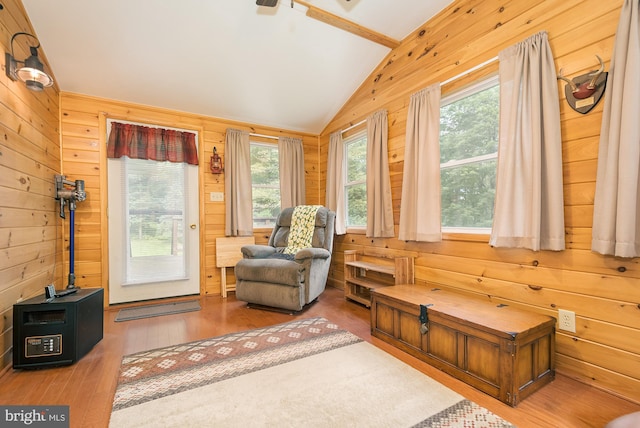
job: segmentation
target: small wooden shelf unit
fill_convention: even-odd
[[[413,257],[406,256],[390,258],[379,255],[367,254],[357,250],[345,250],[344,255],[345,267],[344,271],[345,282],[344,287],[345,299],[353,300],[366,306],[371,307],[371,291],[377,288],[399,284],[414,284],[414,264]]]

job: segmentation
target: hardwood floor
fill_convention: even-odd
[[[370,336],[368,309],[355,303],[345,301],[341,290],[329,287],[320,297],[318,302],[301,314],[291,315],[246,308],[246,303],[236,301],[232,292],[226,300],[219,297],[200,297],[202,311],[124,322],[113,322],[121,306],[105,310],[103,340],[87,355],[71,366],[38,370],[8,370],[0,379],[0,402],[4,405],[70,405],[71,427],[104,427],[108,426],[121,358],[130,353],[289,321],[295,318],[322,316],[381,348],[471,400],[485,407],[516,425],[523,428],[568,427],[602,427],[609,421],[621,415],[640,410],[640,405],[621,399],[558,374],[555,380],[513,408]]]

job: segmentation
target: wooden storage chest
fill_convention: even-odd
[[[483,298],[443,290],[423,285],[399,285],[372,290],[371,321],[372,335],[393,345],[492,396],[514,407],[522,400],[552,380],[555,374],[555,318],[495,303]]]

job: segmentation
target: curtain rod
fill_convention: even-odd
[[[440,86],[450,83],[471,73],[485,66],[498,60],[498,56],[492,58],[467,70],[440,83]],[[366,118],[340,131],[342,134],[366,122]]]
[[[454,81],[467,75],[485,66],[498,60],[498,56],[496,56],[492,58],[467,70],[440,83],[440,86],[443,86]]]
[[[262,134],[254,133],[249,133],[250,136],[254,136],[259,137],[270,139],[278,140],[279,137],[266,135]]]
[[[346,128],[341,131],[340,130],[341,134],[346,132],[366,122],[366,119],[364,119]]]
[[[146,127],[153,128],[173,130],[183,132],[193,133],[197,135],[198,131],[194,129],[179,128],[161,125],[162,124],[149,123],[139,122],[119,119],[113,118],[107,116],[107,124],[114,122],[118,122],[120,123]]]

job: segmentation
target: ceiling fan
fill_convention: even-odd
[[[293,8],[295,2],[307,8],[306,15],[320,21],[367,39],[376,43],[381,44],[392,49],[399,46],[400,42],[385,35],[374,31],[353,22],[314,6],[306,1],[300,0],[291,0],[291,7]],[[277,6],[278,0],[256,0],[256,5],[260,6],[273,7]]]

